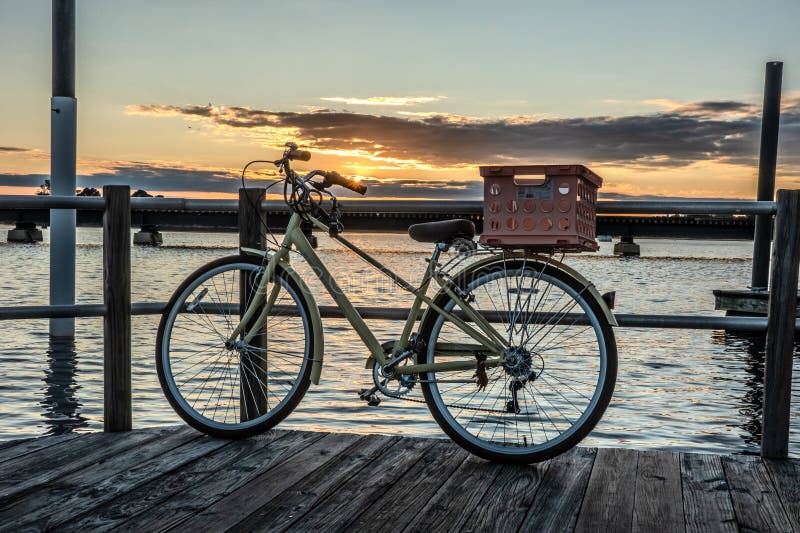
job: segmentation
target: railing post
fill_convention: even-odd
[[[266,374],[266,352],[263,357],[248,357],[243,355],[240,362],[240,419],[244,421],[254,418],[253,414],[265,412],[267,391],[262,388],[268,381]],[[241,188],[239,192],[239,247],[265,249],[266,244],[265,237],[266,215],[259,207],[265,198],[266,189],[262,188]],[[257,282],[254,276],[242,277],[240,281],[240,316],[243,316],[248,301]],[[251,344],[256,346],[266,347],[266,336],[260,335],[252,339]],[[255,391],[264,391],[256,396]]]
[[[757,201],[772,201],[774,197],[778,143],[782,76],[782,62],[768,62],[766,68],[760,148]],[[769,274],[770,242],[772,231],[772,218],[768,215],[756,215],[755,220],[753,257],[751,284],[752,290],[766,290]]]
[[[108,432],[127,431],[132,430],[131,355],[131,279],[130,256],[130,186],[106,186],[102,189],[105,200],[105,210],[103,216],[103,288],[106,313],[104,319],[104,430]]]
[[[786,458],[788,454],[788,441],[792,379],[792,366],[797,302],[798,272],[800,265],[800,190],[779,190],[777,194],[777,210],[770,282],[770,292],[768,310],[768,327],[766,339],[766,352],[761,455],[768,458]]]

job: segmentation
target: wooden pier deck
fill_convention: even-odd
[[[291,531],[633,531],[800,531],[800,460],[771,461],[752,456],[731,456],[622,449],[577,448],[547,463],[528,466],[498,465],[474,458],[447,440],[287,431],[273,431],[259,437],[237,441],[212,439],[185,427],[48,437],[0,443],[0,531],[62,530],[66,531],[155,530],[206,531],[240,530]]]

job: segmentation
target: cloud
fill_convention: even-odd
[[[105,185],[117,184],[130,185],[133,190],[140,188],[150,191],[188,191],[200,193],[235,193],[241,185],[237,172],[225,169],[204,169],[184,167],[177,163],[157,162],[106,162],[88,171],[78,168],[77,188],[88,187],[100,188]],[[0,186],[27,187],[37,188],[50,175],[33,173],[25,174],[0,173]]]
[[[716,162],[755,166],[757,161],[760,127],[760,110],[754,104],[724,100],[693,103],[658,101],[665,110],[652,114],[563,118],[507,117],[484,119],[439,113],[397,116],[332,111],[288,112],[240,107],[173,106],[167,105],[128,106],[129,113],[180,116],[209,122],[218,127],[234,129],[268,143],[278,139],[295,138],[310,149],[332,154],[386,162],[397,167],[425,169],[471,167],[479,164],[570,161],[646,169],[687,166],[699,162]],[[800,96],[784,99],[779,160],[786,169],[796,173],[800,168]]]
[[[378,106],[410,106],[418,104],[429,103],[446,99],[446,96],[418,97],[393,97],[377,96],[375,97],[362,98],[354,97],[321,97],[320,100],[346,104],[351,105]]]
[[[185,191],[193,193],[216,193],[227,194],[236,193],[241,186],[240,176],[235,172],[222,169],[210,170],[174,167],[160,163],[126,162],[110,165],[108,169],[90,173],[78,173],[77,188],[88,187],[100,188],[105,185],[116,184],[129,185],[133,191],[140,188],[149,191]],[[368,187],[370,198],[478,199],[482,198],[482,185],[480,181],[453,180],[393,179],[380,179],[369,176],[361,176],[362,180]],[[0,174],[0,186],[31,187],[31,194],[50,176],[46,174]],[[247,186],[263,186],[264,182],[253,178],[257,176],[263,179],[272,180],[278,176],[272,171],[262,171],[259,175],[248,172]],[[361,196],[341,188],[336,188],[336,196],[361,198]],[[281,189],[276,187],[270,192],[280,193]]]
[[[667,99],[652,99],[642,101],[643,104],[652,105],[659,107],[670,113],[687,116],[723,119],[724,118],[743,118],[757,115],[760,111],[756,104],[728,100],[712,101],[706,101],[694,103],[685,103],[678,101]]]
[[[0,146],[0,153],[11,153],[24,152],[28,152],[31,150],[30,149],[19,147]]]
[[[436,180],[414,179],[382,179],[367,177],[361,180],[368,188],[368,195],[372,198],[415,198],[461,200],[478,200],[483,198],[483,182],[478,180]],[[335,194],[339,197],[359,197],[361,196],[342,189],[336,189]]]

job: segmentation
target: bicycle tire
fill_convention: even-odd
[[[290,313],[269,315],[266,325],[266,344],[265,348],[251,347],[238,352],[226,349],[223,341],[239,320],[231,315],[231,311],[239,308],[240,294],[238,279],[245,275],[252,289],[257,283],[256,277],[262,265],[261,258],[241,255],[222,258],[204,265],[188,276],[173,294],[163,314],[158,328],[155,359],[157,371],[162,390],[173,409],[189,425],[209,435],[225,438],[243,438],[261,433],[273,427],[286,417],[300,402],[309,387],[314,338],[308,304],[297,285],[279,264],[266,292],[276,282],[282,284],[277,303],[285,303],[288,297],[298,310],[296,315]],[[209,381],[214,382],[213,394],[219,390],[219,395],[207,399],[200,397]],[[195,374],[179,383],[176,376],[181,372]],[[196,385],[197,375],[205,371],[205,383]],[[279,329],[271,319],[283,318],[283,326]],[[230,298],[225,305],[214,299]],[[226,403],[222,420],[220,403]],[[192,394],[199,388],[198,396],[192,400]],[[270,393],[276,401],[270,406]],[[196,307],[186,308],[197,301]],[[279,394],[283,389],[285,393],[281,399]]]
[[[468,396],[475,398],[482,392],[469,392],[469,383],[456,393],[458,386],[437,385],[437,373],[431,372],[422,375],[421,389],[434,419],[450,438],[473,454],[492,461],[514,463],[532,463],[547,460],[575,446],[595,427],[605,411],[613,394],[617,369],[617,351],[614,333],[600,305],[592,297],[584,297],[587,286],[569,274],[546,263],[515,257],[465,269],[453,278],[457,286],[474,295],[489,282],[504,279],[506,283],[495,283],[509,293],[515,292],[521,299],[524,287],[530,287],[528,299],[544,300],[545,291],[555,289],[571,299],[580,310],[576,313],[563,312],[572,322],[554,333],[552,338],[544,340],[559,325],[555,319],[537,333],[527,330],[518,336],[512,318],[510,300],[508,309],[500,309],[500,315],[508,311],[508,322],[504,320],[500,332],[509,339],[507,350],[513,350],[520,362],[513,370],[500,365],[487,371],[488,384],[483,398],[470,403]],[[441,335],[447,323],[452,330],[454,342],[463,341],[466,335],[442,316],[431,312],[420,327],[420,337],[427,343],[422,362],[436,363],[435,344],[449,340]],[[455,308],[453,300],[441,291],[433,301],[448,312]],[[595,381],[580,381],[575,365],[583,365],[591,375],[597,374]],[[532,277],[531,285],[508,283],[509,274]],[[576,405],[570,398],[578,399],[590,386],[593,394],[585,406]],[[569,343],[551,345],[567,328],[573,336]],[[597,344],[597,360],[574,353],[588,349]],[[581,411],[572,424],[558,404],[566,411]],[[564,369],[569,375],[557,378],[547,368]],[[526,378],[525,364],[541,368],[537,378],[535,370]],[[523,316],[521,306],[515,302],[514,316],[518,319]],[[459,377],[455,372],[440,373],[444,380]],[[494,426],[491,436],[482,432],[487,425]],[[479,293],[472,305],[481,310]],[[586,321],[589,325],[581,331],[577,325]],[[553,416],[546,414],[547,405],[552,406]],[[519,395],[521,390],[525,407],[523,411]],[[495,296],[489,296],[496,310]],[[568,361],[572,366],[558,367]],[[542,342],[551,342],[542,350]],[[523,384],[514,394],[510,389],[518,387]],[[497,433],[502,426],[502,438]],[[526,351],[530,359],[525,363]],[[560,417],[565,421],[557,424]]]

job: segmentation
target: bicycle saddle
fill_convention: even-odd
[[[476,232],[475,225],[471,221],[464,219],[454,219],[450,220],[422,223],[411,225],[408,229],[409,236],[414,240],[420,242],[441,242],[448,243],[457,237],[461,237],[470,239],[474,237]]]

